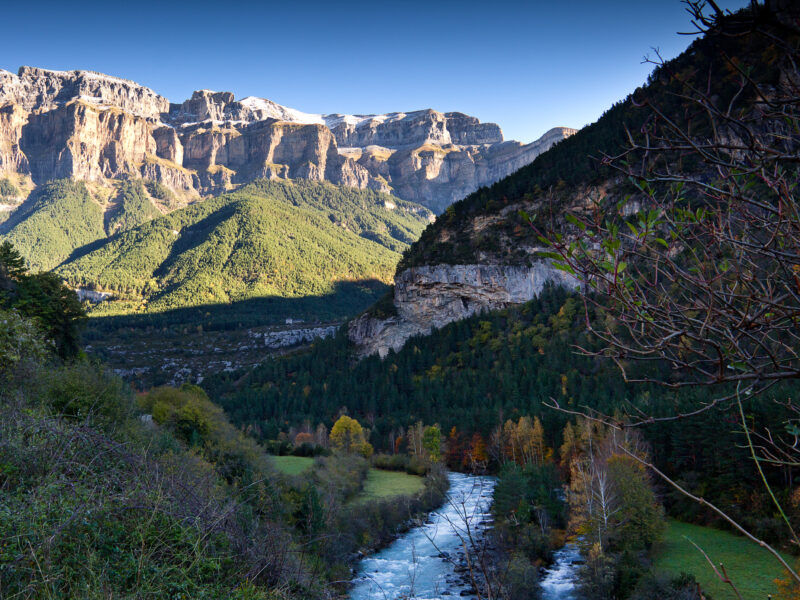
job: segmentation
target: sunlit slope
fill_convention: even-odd
[[[0,226],[0,241],[9,241],[24,255],[32,271],[52,269],[70,256],[74,250],[105,237],[103,208],[92,198],[84,183],[62,180],[42,186]]]
[[[385,195],[311,182],[261,182],[246,186],[241,190],[194,204],[117,235],[60,266],[57,271],[73,285],[92,286],[115,292],[121,297],[152,310],[158,310],[242,300],[255,297],[270,296],[294,298],[329,295],[340,281],[377,280],[390,282],[400,252],[417,238],[428,221],[428,211]]]

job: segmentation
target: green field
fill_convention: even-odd
[[[410,475],[404,472],[370,469],[366,479],[363,492],[357,497],[356,502],[361,502],[404,495],[408,496],[413,495],[422,490],[423,486],[423,478],[418,476]]]
[[[379,499],[383,499],[401,495],[411,496],[422,490],[424,485],[422,477],[411,475],[404,472],[382,470],[371,468],[368,473],[364,486],[363,492],[356,497],[354,502],[362,502]],[[302,473],[312,467],[314,459],[307,457],[285,456],[270,456],[279,471],[285,474],[294,476]]]
[[[765,600],[769,594],[776,595],[778,589],[773,580],[784,577],[781,566],[768,552],[742,537],[720,530],[670,520],[662,543],[655,553],[655,568],[677,574],[684,572],[693,574],[704,589],[716,600],[734,599],[735,595],[729,585],[721,583],[704,557],[687,539],[692,541],[705,551],[716,565],[723,564],[729,576],[745,600]]]
[[[310,468],[313,464],[314,459],[310,457],[284,456],[272,456],[271,458],[278,470],[287,475],[297,475]]]

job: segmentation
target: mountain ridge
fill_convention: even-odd
[[[439,112],[432,109],[363,115],[305,113],[252,95],[237,101],[233,93],[199,90],[179,105],[132,81],[91,71],[56,71],[24,66],[16,74],[0,69],[0,173],[28,175],[36,185],[64,177],[97,181],[135,176],[160,183],[187,199],[216,194],[257,179],[307,179],[390,193],[440,212],[456,200],[515,171],[576,130],[556,126],[530,145],[504,139],[500,127],[459,112]]]

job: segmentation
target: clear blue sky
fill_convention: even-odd
[[[509,1],[505,0],[329,2],[295,0],[250,2],[225,1],[184,3],[154,2],[45,2],[6,3],[0,40],[0,68],[15,71],[21,64],[62,70],[89,69],[137,81],[178,103],[200,88],[233,91],[237,98],[255,94],[307,112],[375,113],[431,108],[443,111],[458,110],[501,125],[507,138],[530,142],[555,125],[579,127],[597,119],[605,109],[643,82],[652,67],[641,62],[657,46],[668,59],[682,51],[693,38],[675,33],[690,30],[688,15],[679,0],[601,0]],[[747,0],[721,0],[721,7],[734,9],[747,4]]]

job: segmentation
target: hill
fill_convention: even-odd
[[[0,227],[0,239],[10,242],[23,251],[29,266],[34,270],[50,270],[69,257],[71,252],[104,237],[103,208],[90,194],[85,183],[61,180],[39,187]]]
[[[100,306],[100,314],[140,311],[156,312],[184,307],[244,300],[256,297],[299,298],[332,294],[341,282],[372,280],[388,282],[400,253],[417,237],[431,215],[426,209],[387,195],[312,182],[256,182],[234,192],[200,202],[161,216],[141,182],[123,182],[113,206],[105,212],[82,182],[60,181],[45,186],[4,225],[4,238],[22,250],[34,268],[53,268],[73,286],[110,291],[119,300]]]
[[[417,421],[440,424],[455,455],[468,446],[476,433],[490,447],[505,420],[528,416],[542,420],[547,447],[559,448],[564,440],[562,433],[572,415],[548,407],[556,400],[567,411],[597,411],[604,414],[620,414],[635,407],[660,416],[708,402],[715,392],[704,387],[677,393],[659,386],[627,384],[613,363],[575,353],[576,346],[597,350],[600,342],[586,331],[581,299],[557,286],[548,286],[539,297],[521,306],[475,316],[448,325],[427,336],[414,336],[402,349],[382,359],[375,355],[355,361],[354,350],[343,331],[337,337],[316,341],[310,351],[267,360],[249,372],[218,373],[201,384],[224,409],[234,423],[265,440],[277,439],[287,427],[328,422],[342,411],[372,424],[370,443],[379,451],[391,451],[393,441]],[[740,429],[727,410],[718,409],[686,421],[669,421],[642,428],[657,464],[670,475],[683,478],[708,500],[736,497],[741,499],[731,511],[748,523],[755,523],[768,536],[776,536],[776,521],[758,513],[766,497],[747,449],[738,444]],[[746,403],[747,415],[770,428],[779,428],[786,412],[776,409],[774,403],[792,394],[791,385],[775,387],[766,397]],[[716,521],[678,495],[664,488],[665,501],[674,516],[707,523]],[[670,370],[663,365],[635,372],[640,375],[662,376]],[[724,457],[718,454],[719,447],[727,448]],[[499,459],[489,451],[489,462]]]
[[[4,304],[0,309],[0,421],[2,469],[0,476],[0,572],[3,593],[28,598],[87,598],[130,597],[265,600],[340,597],[356,556],[388,542],[399,525],[442,504],[446,479],[430,473],[425,479],[401,475],[406,489],[396,489],[391,499],[380,496],[362,456],[319,456],[300,478],[279,473],[258,444],[231,425],[221,410],[196,386],[165,387],[137,396],[120,380],[89,361],[61,362],[49,352],[51,346],[38,329],[48,318],[31,321]],[[0,269],[0,281],[7,284],[6,271]]]

